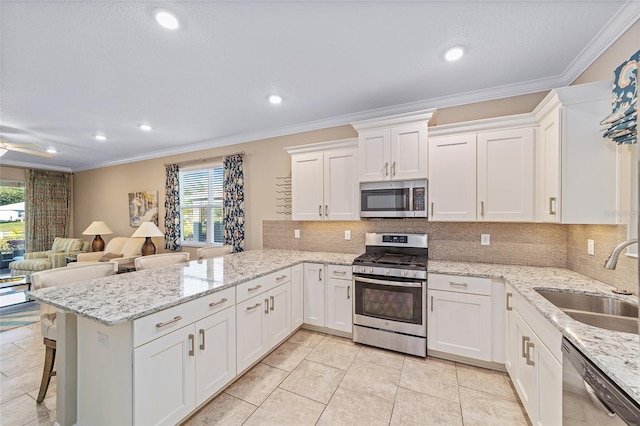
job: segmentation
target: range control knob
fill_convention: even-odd
[[[417,272],[415,271],[412,272],[412,277],[415,277],[413,278],[417,277]]]
[[[385,271],[385,275],[390,275],[390,271],[391,273],[390,269],[386,269]]]
[[[374,271],[375,270],[371,267],[372,268],[369,268],[368,272],[372,274]]]
[[[403,277],[407,277],[408,273],[408,271],[404,270],[403,272],[402,270],[402,275]]]

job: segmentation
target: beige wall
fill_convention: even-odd
[[[165,164],[224,155],[241,151],[245,152],[244,166],[245,178],[245,216],[246,249],[262,248],[262,221],[279,219],[283,217],[277,214],[275,196],[277,177],[290,175],[290,158],[284,147],[355,137],[358,135],[350,125],[332,128],[195,152],[74,173],[74,190],[75,236],[81,236],[82,231],[94,220],[104,220],[115,234],[105,237],[105,241],[116,235],[121,236],[130,236],[136,229],[129,226],[128,207],[128,193],[139,191],[159,191],[159,228],[164,231],[164,208]],[[158,249],[164,245],[161,237],[153,240]],[[187,249],[194,255],[196,249]]]
[[[7,180],[21,181],[25,182],[25,169],[23,168],[8,166],[2,165],[0,168],[0,179]]]

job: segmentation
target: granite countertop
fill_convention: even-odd
[[[36,290],[29,293],[31,298],[51,305],[61,310],[94,320],[105,325],[114,325],[133,320],[303,262],[351,265],[357,254],[350,254],[267,249],[249,251],[182,265],[176,265],[101,278],[70,286]],[[524,266],[429,260],[429,273],[438,273],[503,279],[511,285],[581,351],[640,404],[640,345],[638,335],[606,330],[586,325],[572,319],[537,293],[535,288],[548,288],[568,291],[602,293],[637,304],[637,296],[621,296],[611,293],[612,287],[567,269]]]
[[[587,357],[640,404],[640,343],[639,336],[635,334],[612,331],[590,326],[574,320],[537,293],[534,289],[556,289],[567,292],[603,293],[611,297],[638,304],[638,296],[624,296],[611,293],[613,287],[570,270],[559,268],[456,262],[429,260],[429,273],[436,273],[493,278],[502,278],[529,302]]]
[[[133,320],[168,308],[242,283],[303,262],[350,265],[358,254],[329,253],[286,250],[265,249],[248,251],[205,260],[121,274],[92,280],[70,286],[46,288],[28,292],[31,298],[55,307],[63,311],[91,319],[104,325],[110,326]]]

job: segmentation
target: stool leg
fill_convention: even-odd
[[[41,403],[44,399],[50,383],[51,377],[56,374],[52,372],[54,366],[56,351],[56,342],[52,340],[45,339],[45,358],[42,378],[39,393],[37,399],[37,403]]]

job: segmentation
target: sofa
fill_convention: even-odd
[[[66,257],[79,255],[88,251],[90,247],[90,243],[77,238],[68,238],[56,237],[50,250],[35,252],[29,252],[24,254],[24,260],[19,260],[9,263],[9,267],[11,271],[11,276],[30,275],[35,272],[66,266]]]
[[[141,256],[141,249],[146,238],[120,237],[113,237],[106,245],[103,251],[92,252],[79,254],[77,257],[77,262],[72,266],[79,266],[84,264],[109,261],[114,263],[121,264],[133,263],[134,258]]]

